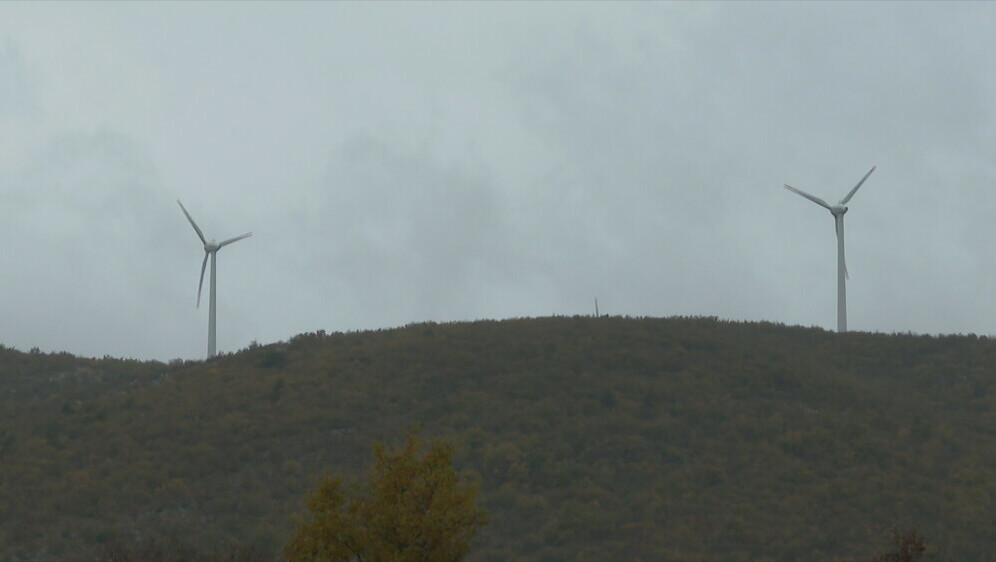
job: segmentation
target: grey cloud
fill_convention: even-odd
[[[828,198],[842,196],[869,166],[879,164],[881,170],[855,201],[848,223],[850,263],[869,273],[858,282],[887,296],[899,254],[915,264],[925,247],[908,242],[923,221],[960,224],[953,216],[966,200],[947,196],[935,186],[958,181],[965,168],[949,167],[961,160],[978,165],[991,119],[992,82],[979,70],[992,60],[957,35],[973,26],[978,40],[978,13],[931,6],[926,19],[917,7],[870,6],[853,12],[829,5],[725,5],[688,26],[669,26],[663,14],[635,23],[627,36],[610,40],[581,31],[515,66],[523,71],[510,74],[509,85],[523,101],[524,121],[551,146],[565,167],[574,167],[572,189],[599,213],[586,223],[609,256],[620,258],[618,271],[630,271],[636,279],[652,280],[670,296],[670,308],[739,310],[745,317],[796,320],[832,317],[832,223],[825,216],[785,198],[780,183],[796,182]],[[962,251],[985,255],[989,248],[983,237],[965,237],[949,228],[936,234],[935,258],[954,267],[965,263],[957,257]],[[911,294],[905,302],[891,300],[892,318],[876,302],[866,317],[854,312],[869,327],[892,330],[915,300]],[[825,276],[818,287],[828,297],[817,313],[808,271]],[[645,286],[640,308],[654,310]],[[953,313],[951,324],[967,322],[970,314]],[[903,214],[881,211],[902,202]],[[656,268],[644,265],[651,255],[661,260]],[[953,157],[952,150],[973,155],[963,159]],[[942,177],[934,163],[948,166]],[[969,193],[983,194],[977,182]]]
[[[0,274],[16,298],[1,301],[0,337],[5,344],[162,358],[203,356],[205,312],[193,309],[202,250],[173,201],[179,196],[210,235],[221,237],[253,230],[256,236],[219,254],[219,348],[288,338],[304,330],[377,328],[421,320],[588,313],[596,296],[604,313],[642,315],[695,314],[833,326],[835,290],[833,222],[825,211],[780,188],[787,182],[828,199],[840,198],[871,165],[879,166],[848,212],[849,318],[855,330],[992,332],[996,271],[991,246],[996,170],[992,157],[995,52],[988,24],[996,14],[992,4],[587,3],[564,5],[380,5],[302,4],[294,9],[242,6],[233,21],[229,7],[94,7],[69,13],[30,5],[0,6],[17,48],[0,51],[0,77],[17,76],[19,107],[0,117],[10,132],[0,164],[0,234],[18,243],[0,256]],[[135,331],[135,316],[157,319],[147,335]],[[22,104],[32,98],[45,101],[44,113]],[[78,41],[100,30],[101,42]],[[183,46],[170,44],[182,29]]]
[[[56,138],[36,152],[31,163],[9,179],[3,190],[7,207],[15,210],[1,228],[5,240],[16,240],[7,253],[5,283],[16,298],[5,300],[2,341],[25,348],[48,341],[47,348],[91,355],[114,353],[124,356],[169,356],[161,341],[161,328],[151,331],[142,328],[148,322],[179,326],[176,285],[168,282],[168,277],[180,264],[162,249],[173,246],[169,197],[158,182],[156,172],[148,157],[132,139],[107,131],[98,133],[74,133]]]
[[[352,138],[334,153],[316,205],[306,211],[308,233],[301,236],[330,240],[332,244],[309,246],[309,262],[319,264],[320,275],[336,279],[343,289],[339,294],[365,308],[367,314],[385,314],[384,320],[408,317],[473,318],[480,309],[479,299],[486,299],[485,285],[513,276],[507,251],[508,234],[502,198],[484,175],[456,166],[443,166],[423,154],[414,154],[369,136]]]
[[[753,210],[743,207],[736,190],[753,180],[746,176],[741,183],[736,176],[742,160],[733,161],[706,133],[713,110],[699,84],[676,79],[687,64],[675,55],[673,36],[662,42],[639,34],[644,28],[637,25],[637,32],[620,42],[605,42],[580,33],[563,45],[518,66],[522,72],[508,75],[509,87],[518,93],[525,121],[551,148],[550,176],[563,178],[554,189],[565,194],[566,212],[557,215],[557,231],[578,233],[584,245],[560,249],[576,256],[567,271],[590,267],[597,280],[589,290],[613,294],[625,312],[637,314],[642,310],[658,314],[737,310],[736,315],[750,315],[745,303],[763,300],[773,309],[779,308],[748,266],[752,250],[742,237]],[[716,278],[737,277],[741,286],[718,287]],[[564,279],[566,286],[580,281]]]
[[[39,102],[37,86],[33,75],[15,43],[11,40],[0,35],[0,119],[37,111]]]

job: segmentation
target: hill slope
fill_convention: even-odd
[[[492,518],[472,557],[476,561],[866,559],[881,548],[890,525],[915,526],[954,559],[992,559],[996,542],[996,446],[996,342],[985,338],[830,333],[813,329],[690,318],[643,319],[575,317],[421,325],[375,332],[307,335],[208,361],[170,364],[81,359],[0,349],[0,558],[7,560],[89,560],[107,541],[133,541],[152,535],[172,535],[192,544],[213,545],[232,538],[278,546],[287,538],[304,492],[323,471],[358,473],[368,465],[373,440],[394,441],[416,421],[427,435],[451,438],[462,444],[457,466],[482,482],[482,499]]]

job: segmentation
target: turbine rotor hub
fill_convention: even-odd
[[[211,242],[205,243],[204,248],[206,252],[213,252],[218,250],[220,246],[215,242],[217,241],[212,240]]]

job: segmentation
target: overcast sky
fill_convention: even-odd
[[[852,200],[846,219],[849,328],[859,331],[996,334],[996,3],[300,3],[64,3],[0,3],[0,342],[8,347],[146,359],[201,358],[206,351],[207,307],[194,308],[203,247],[174,201],[180,198],[210,240],[255,233],[218,253],[218,348],[227,352],[316,330],[347,331],[394,327],[408,323],[593,313],[593,298],[604,314],[641,316],[699,315],[834,328],[836,324],[836,244],[831,214],[781,187],[785,182],[835,203],[875,164],[878,168]]]

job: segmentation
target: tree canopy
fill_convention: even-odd
[[[364,484],[348,487],[340,476],[324,476],[316,488],[308,494],[306,502],[310,517],[299,526],[285,550],[288,562],[459,562],[469,553],[471,539],[487,520],[486,514],[476,506],[477,486],[462,483],[452,464],[453,447],[437,440],[424,447],[417,430],[407,433],[404,446],[390,451],[383,443],[374,447],[375,462]]]
[[[478,500],[491,519],[476,537],[467,562],[544,562],[558,560],[859,560],[879,551],[889,527],[915,528],[951,560],[989,560],[996,542],[996,446],[996,339],[981,336],[848,333],[764,323],[728,322],[705,318],[625,318],[607,316],[415,324],[395,329],[349,333],[311,333],[203,361],[141,362],[0,350],[0,561],[95,559],[104,544],[177,536],[199,552],[223,551],[232,541],[278,551],[294,533],[293,513],[303,512],[302,497],[328,471],[354,483],[371,468],[371,442],[393,440],[418,421],[426,434],[454,440],[454,467],[480,485]]]

